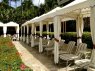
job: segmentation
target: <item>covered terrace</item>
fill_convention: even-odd
[[[76,20],[77,40],[77,44],[82,43],[82,39],[81,39],[83,31],[83,26],[84,26],[83,22],[83,18],[86,17],[90,17],[90,24],[91,34],[94,47],[93,45],[93,51],[91,56],[93,56],[91,60],[91,63],[94,68],[95,66],[95,54],[94,56],[95,52],[95,44],[94,46],[95,42],[95,33],[94,29],[95,31],[94,26],[95,26],[95,22],[94,18],[95,20],[94,14],[95,16],[95,0],[82,0],[78,1],[80,0],[76,0],[67,5],[63,7],[62,8],[58,7],[51,11],[47,13],[33,19],[29,21],[28,21],[21,26],[22,27],[23,27],[27,26],[27,30],[28,30],[28,26],[31,26],[31,45],[33,48],[34,42],[34,37],[33,37],[35,30],[34,30],[36,26],[34,25],[39,25],[40,27],[40,31],[39,46],[39,51],[40,53],[43,52],[42,40],[41,36],[42,38],[42,28],[43,24],[50,24],[48,23],[53,22],[54,28],[54,36],[55,40],[54,49],[54,62],[56,65],[59,61],[59,50],[58,45],[59,47],[57,40],[59,41],[60,40],[61,28],[61,21],[74,20]],[[21,33],[21,38],[23,37],[24,41],[25,40],[25,36],[22,36],[22,35]],[[28,40],[28,34],[27,36],[27,42]],[[47,32],[48,34],[48,30],[47,28]],[[24,31],[25,33],[25,28]],[[21,30],[22,32],[22,29]]]

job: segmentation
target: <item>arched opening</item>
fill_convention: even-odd
[[[15,33],[16,35],[16,28],[14,27],[7,27],[7,34],[9,34],[13,36]]]
[[[0,36],[3,35],[3,27],[0,26]]]

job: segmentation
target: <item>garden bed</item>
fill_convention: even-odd
[[[19,55],[21,54],[16,50],[16,49],[10,38],[6,37],[7,38],[0,37],[0,71],[32,71],[32,70],[23,64],[22,60],[21,60]]]

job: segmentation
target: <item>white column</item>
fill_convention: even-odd
[[[82,43],[82,37],[84,24],[83,23],[83,16],[81,15],[79,15],[77,19],[76,24],[77,36],[77,44]]]
[[[22,32],[22,36],[21,40],[23,41],[23,31]],[[23,29],[23,27],[21,25],[22,31]]]
[[[64,21],[65,29],[65,34],[66,32],[66,21]]]
[[[61,39],[61,35],[60,37],[61,33],[61,20],[59,16],[58,25],[58,30],[59,38],[59,42]]]
[[[43,24],[41,20],[40,25],[40,34],[39,45],[39,51],[40,53],[43,52],[42,41],[42,36]]]
[[[24,27],[22,25],[22,31],[23,29],[22,33],[23,31],[22,35],[23,33],[22,40],[24,43]]]
[[[61,17],[58,16],[54,17],[53,22],[54,20],[54,35],[55,39],[59,40],[60,39],[59,34],[60,34],[60,30],[61,26],[60,28],[61,22],[60,18]],[[54,50],[54,60],[55,64],[59,62],[59,46],[58,41],[55,41]]]
[[[48,40],[49,38],[49,24],[47,22],[46,26],[47,30],[47,35],[48,33],[47,38]]]
[[[31,47],[34,47],[34,36],[33,36],[35,29],[34,31],[35,27],[33,23],[32,22],[31,34]]]
[[[25,43],[25,26],[23,26],[24,30],[23,40]]]
[[[36,25],[35,27],[35,39],[36,37]]]
[[[21,28],[21,39],[19,40],[22,40],[22,25]]]
[[[87,70],[90,71],[95,71],[95,5],[91,7],[91,12],[90,25],[91,33],[93,44],[93,49],[91,57],[91,63],[90,61],[92,69],[90,70],[90,68]],[[95,1],[94,2],[95,4]]]
[[[64,33],[64,21],[63,23],[63,35]]]
[[[4,25],[3,28],[4,37],[6,37],[7,30],[7,26]]]
[[[29,25],[27,25],[27,44],[29,44]]]
[[[19,26],[17,26],[16,31],[17,36],[17,40],[19,40]]]

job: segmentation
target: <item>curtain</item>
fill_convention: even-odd
[[[17,36],[17,40],[19,40],[19,27],[18,25],[16,30]]]
[[[4,37],[6,37],[7,30],[7,26],[4,25],[3,28]]]
[[[21,29],[20,33],[21,32],[20,40],[22,40],[22,27],[21,27],[20,31]]]
[[[46,26],[47,30],[47,39],[49,39],[49,24],[47,22]]]
[[[31,30],[31,34],[32,32],[31,37],[31,47],[34,47],[34,38],[33,34],[34,36],[34,31],[35,27],[33,23],[32,24],[31,28],[32,26]]]
[[[24,31],[23,40],[25,43],[25,26],[22,27],[24,27]]]
[[[91,33],[93,44],[93,49],[91,57],[91,64],[95,69],[95,6],[93,7],[91,7],[91,12],[90,25]]]
[[[40,34],[39,45],[39,52],[43,52],[42,41],[42,36],[43,24],[44,23],[40,22]]]
[[[57,17],[54,17],[53,22],[54,20],[53,24],[54,22],[54,36],[55,40],[54,49],[54,60],[55,64],[59,62],[59,48],[57,47],[59,47],[58,43],[60,38],[59,36],[60,34],[61,28],[60,24],[61,25],[60,17],[59,16],[55,16]]]
[[[84,25],[83,22],[83,16],[81,15],[79,15],[77,19],[76,25],[77,35],[77,44],[82,43],[82,37]]]
[[[27,44],[29,44],[29,26],[27,24]]]

